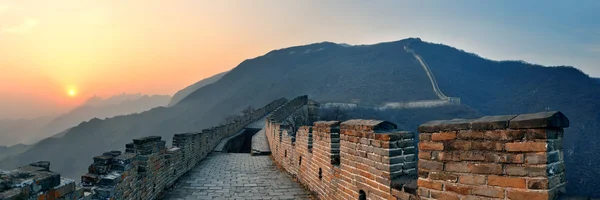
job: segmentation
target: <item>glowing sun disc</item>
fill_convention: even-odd
[[[68,91],[68,95],[72,97],[73,97],[78,93],[73,89],[72,89]]]

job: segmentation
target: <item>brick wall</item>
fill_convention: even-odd
[[[285,104],[287,99],[278,99],[248,115],[242,116],[233,123],[222,125],[208,129],[204,129],[201,133],[183,133],[174,135],[172,147],[166,147],[166,143],[160,136],[151,136],[135,139],[131,143],[127,144],[125,152],[117,151],[109,151],[93,158],[93,162],[88,169],[88,173],[82,175],[81,185],[76,186],[74,180],[61,178],[60,174],[49,171],[49,162],[38,162],[9,171],[0,171],[0,199],[4,200],[37,199],[52,200],[73,199],[77,200],[106,199],[129,199],[138,200],[157,199],[164,190],[170,188],[177,180],[181,176],[191,169],[199,162],[208,155],[221,140],[238,132],[246,126]]]
[[[289,105],[285,104],[269,118],[266,127],[267,139],[271,148],[273,160],[282,167],[321,199],[358,199],[362,195],[369,199],[416,199],[417,164],[415,159],[414,133],[396,131],[396,125],[389,122],[374,120],[351,120],[341,123],[337,121],[323,121],[315,122],[313,126],[302,126],[295,133],[281,120],[292,113],[294,109],[298,109],[302,105]],[[285,109],[284,113],[278,112]]]
[[[499,199],[556,199],[561,195],[566,193],[565,171],[562,147],[563,129],[569,125],[568,119],[561,112],[551,112],[506,116],[491,116],[470,120],[461,119],[429,122],[419,127],[420,135],[418,162],[415,154],[414,133],[395,131],[396,126],[389,122],[374,120],[351,120],[341,123],[336,121],[316,122],[311,126],[302,126],[294,133],[281,118],[289,116],[299,105],[289,106],[285,105],[279,110],[285,110],[285,113],[274,112],[266,126],[267,139],[272,151],[272,159],[321,199],[426,199],[472,199],[476,200]]]
[[[528,200],[549,199],[555,199],[561,194],[565,194],[565,169],[562,144],[563,128],[569,125],[568,119],[561,112],[547,112],[542,113],[507,116],[495,116],[472,120],[433,121],[420,126],[419,163],[418,195],[423,198],[442,199],[524,199]]]

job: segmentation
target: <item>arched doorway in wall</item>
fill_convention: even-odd
[[[360,190],[359,193],[359,198],[357,199],[362,200],[367,200],[366,195],[366,193],[362,190]]]

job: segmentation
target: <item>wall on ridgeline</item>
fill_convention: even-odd
[[[350,120],[342,123],[335,121],[323,121],[315,122],[313,126],[302,126],[295,132],[282,120],[292,115],[293,112],[306,104],[299,99],[296,104],[287,104],[272,113],[267,122],[266,129],[267,139],[271,149],[273,160],[293,176],[321,199],[358,199],[362,196],[373,199],[408,198],[416,198],[417,163],[415,158],[414,133],[396,131],[396,125],[386,121],[370,120]]]
[[[93,158],[93,162],[88,169],[88,173],[82,175],[81,185],[77,186],[74,180],[62,178],[60,174],[49,171],[50,162],[41,161],[9,171],[0,171],[0,199],[5,200],[37,199],[52,200],[73,199],[77,200],[106,199],[129,199],[136,200],[157,199],[164,190],[173,186],[177,179],[191,169],[211,152],[222,139],[234,135],[246,126],[285,104],[288,100],[283,98],[274,101],[250,114],[239,117],[232,123],[202,130],[202,133],[190,133],[174,134],[172,146],[168,148],[160,136],[151,136],[135,139],[132,143],[126,144],[125,152],[119,151],[109,151]]]
[[[396,126],[389,122],[373,120],[350,120],[345,122],[329,121],[315,122],[313,126],[301,126],[296,133],[290,133],[291,129],[285,123],[273,118],[266,125],[267,140],[272,151],[273,160],[321,199],[438,199],[463,200],[506,199],[555,200],[565,193],[565,168],[562,146],[563,128],[570,126],[568,120],[561,112],[545,112],[540,113],[506,116],[489,116],[471,120],[461,119],[429,122],[419,127],[420,134],[418,161],[415,157],[414,134],[409,132],[400,132],[395,130]],[[298,106],[290,106],[281,113],[275,111],[272,115],[282,119]]]

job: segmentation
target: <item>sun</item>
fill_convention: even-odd
[[[74,89],[69,89],[68,92],[67,92],[70,97],[75,97],[77,95],[77,91]]]

